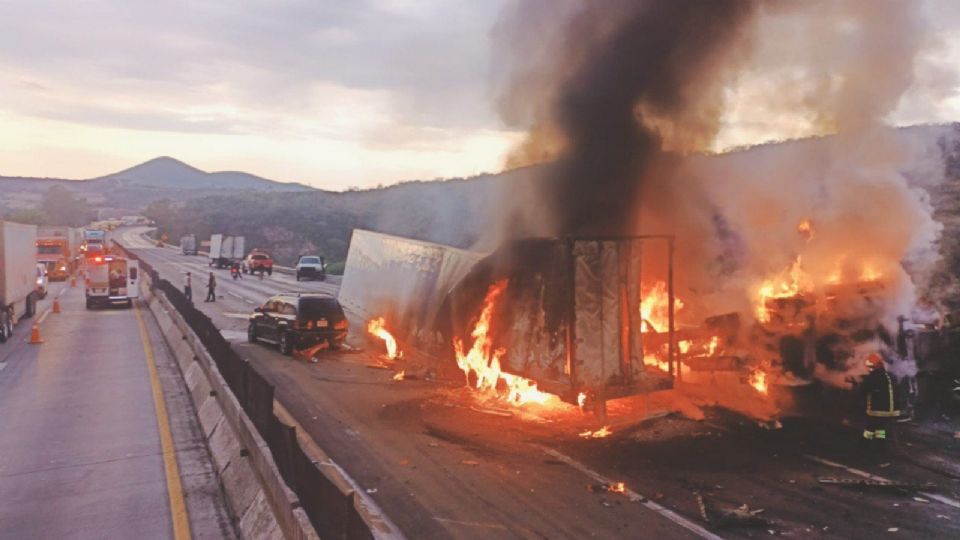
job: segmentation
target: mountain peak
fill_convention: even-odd
[[[230,189],[249,190],[292,191],[308,190],[309,188],[300,184],[278,182],[243,172],[206,172],[170,156],[160,156],[115,173],[92,180],[111,180],[134,186],[167,189],[193,189],[216,190]]]

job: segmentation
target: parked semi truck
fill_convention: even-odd
[[[210,239],[209,260],[209,265],[219,268],[228,268],[235,262],[239,263],[243,261],[245,254],[245,238],[242,236],[228,236],[220,234],[213,234]]]
[[[21,320],[33,316],[36,312],[38,297],[36,289],[37,283],[37,266],[34,255],[36,247],[37,226],[0,221],[0,343],[5,342],[12,334],[14,326]]]
[[[196,236],[192,234],[188,234],[180,237],[180,246],[182,255],[198,255]]]

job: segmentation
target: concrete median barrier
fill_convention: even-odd
[[[237,357],[213,327],[201,327],[200,332],[214,332],[217,339],[209,341],[209,334],[202,340],[166,294],[177,294],[166,281],[152,282],[156,272],[147,268],[141,281],[142,298],[156,319],[163,335],[179,365],[196,410],[225,494],[242,536],[246,538],[341,539],[400,539],[405,538],[376,505],[316,444],[273,398],[272,389],[255,371]],[[218,364],[211,353],[215,349],[219,355],[233,356],[236,364]],[[183,298],[173,300],[185,305],[181,308],[196,315]],[[203,340],[208,340],[212,348],[208,350]],[[268,411],[256,403],[266,403]]]

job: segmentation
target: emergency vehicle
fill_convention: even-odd
[[[139,296],[139,282],[140,274],[138,261],[128,259],[115,255],[98,255],[92,257],[88,257],[86,261],[86,309],[93,309],[94,307],[121,304],[131,308],[133,299]]]

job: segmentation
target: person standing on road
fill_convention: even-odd
[[[188,300],[188,301],[192,303],[192,289],[191,274],[188,270],[186,273],[184,285],[184,294]]]
[[[902,414],[897,406],[897,388],[892,377],[885,368],[883,359],[879,353],[873,352],[866,357],[866,364],[870,372],[863,380],[863,388],[866,404],[865,408],[866,418],[866,423],[863,435],[864,442],[877,449],[886,449],[888,440],[894,435],[889,431],[894,422]]]
[[[215,294],[216,284],[216,280],[213,272],[212,271],[209,273],[208,288],[208,294],[206,298],[205,302],[215,302],[216,298]]]

